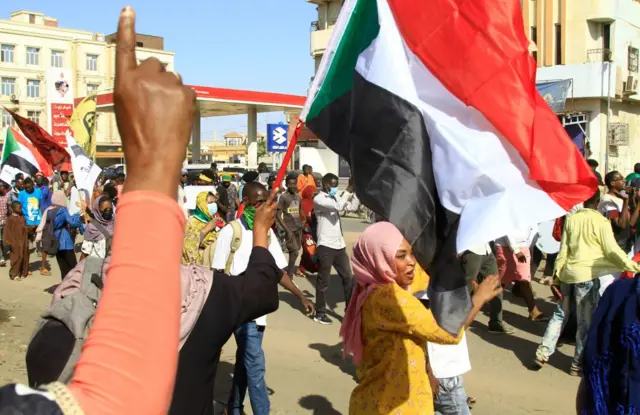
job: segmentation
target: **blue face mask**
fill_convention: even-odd
[[[210,203],[207,205],[209,214],[212,216],[215,216],[218,211],[218,207],[217,203],[213,202],[215,203]]]
[[[338,191],[338,187],[332,187],[332,189],[331,187],[328,193],[330,195],[328,196],[335,197]]]

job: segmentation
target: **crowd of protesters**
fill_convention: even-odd
[[[584,376],[576,401],[578,414],[635,413],[640,406],[637,352],[640,348],[638,312],[640,287],[636,226],[640,211],[637,184],[640,179],[640,163],[626,180],[617,170],[605,174],[606,193],[596,192],[557,224],[560,247],[554,271],[558,305],[550,321],[538,308],[531,288],[531,248],[536,229],[522,229],[461,254],[473,297],[466,323],[457,334],[440,329],[430,309],[427,290],[429,277],[416,261],[412,246],[395,226],[383,219],[367,228],[355,242],[351,261],[347,255],[340,214],[355,197],[351,191],[339,192],[339,178],[329,173],[317,181],[310,166],[304,166],[301,175],[288,175],[283,186],[268,180],[262,171],[245,175],[239,188],[212,169],[199,175],[197,182],[214,188],[197,194],[193,208],[186,208],[185,174],[180,175],[195,111],[195,92],[153,58],[138,64],[135,54],[135,13],[128,6],[121,13],[117,36],[115,92],[115,113],[127,160],[128,176],[97,185],[93,195],[80,196],[68,172],[61,172],[48,181],[41,177],[18,177],[2,186],[3,256],[11,262],[10,278],[27,278],[30,242],[37,240],[50,256],[54,252],[65,281],[82,265],[76,264],[75,239],[83,233],[82,256],[109,260],[108,277],[89,335],[70,380],[65,384],[52,380],[29,387],[12,383],[0,388],[0,413],[40,415],[45,414],[155,413],[212,414],[215,376],[222,346],[234,335],[237,344],[236,367],[227,407],[228,414],[241,414],[247,390],[254,415],[270,414],[262,341],[266,328],[266,315],[278,309],[278,284],[293,293],[318,324],[331,324],[325,298],[331,267],[336,269],[343,287],[346,310],[340,333],[344,341],[344,353],[356,362],[359,383],[351,395],[349,414],[467,414],[471,403],[464,390],[462,376],[470,367],[464,332],[487,301],[491,304],[491,331],[507,335],[512,332],[502,320],[500,296],[504,288],[520,291],[532,321],[550,323],[533,361],[542,368],[555,348],[559,332],[571,313],[577,316],[576,353],[569,373]],[[315,306],[303,295],[291,278],[296,274],[317,272]],[[277,234],[291,256],[287,261]],[[631,278],[622,278],[621,271],[631,271]]]

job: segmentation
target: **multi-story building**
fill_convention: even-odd
[[[521,0],[524,29],[531,42],[530,50],[538,65],[537,79],[539,83],[567,80],[566,102],[563,108],[555,108],[561,121],[574,142],[590,157],[598,159],[603,169],[618,169],[624,172],[630,171],[635,163],[640,161],[640,77],[639,67],[640,31],[640,0]],[[318,17],[311,25],[311,53],[317,69],[343,2],[342,0],[305,0],[317,5]]]
[[[635,163],[640,161],[640,93],[639,82],[640,14],[640,0],[522,0],[525,31],[535,45],[533,54],[538,63],[537,82],[560,80],[570,80],[566,104],[559,116],[576,145],[583,144],[587,154],[599,161],[603,171],[616,169],[625,172],[630,172]]]
[[[51,105],[66,92],[65,100],[73,102],[73,98],[85,96],[95,90],[107,90],[112,88],[115,76],[115,34],[108,35],[58,27],[58,19],[44,16],[41,12],[19,11],[12,13],[9,20],[0,20],[0,105],[31,119],[52,133],[52,112],[56,109]],[[119,161],[122,157],[121,143],[113,113],[98,113],[96,130],[98,162],[103,165]],[[138,34],[137,39],[137,56],[140,61],[150,57],[156,57],[170,70],[174,70],[174,53],[165,51],[163,38]],[[0,109],[0,141],[4,140],[6,127],[15,125],[12,118],[5,110]],[[58,88],[59,84],[63,84],[65,88]]]

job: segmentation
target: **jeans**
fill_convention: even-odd
[[[461,375],[456,377],[438,379],[439,383],[439,395],[434,397],[434,410],[436,415],[471,415],[467,401],[468,397],[464,388],[463,378]]]
[[[9,254],[6,249],[3,242],[4,240],[4,231],[5,225],[0,225],[0,248],[2,256],[1,256],[0,260],[7,261],[9,260]]]
[[[270,403],[265,379],[266,365],[265,357],[262,345],[265,327],[257,326],[255,322],[249,322],[239,327],[234,334],[237,345],[237,349],[233,380],[228,403],[228,414],[233,415],[242,415],[244,399],[248,388],[252,412],[256,415],[268,415],[270,411]]]
[[[586,282],[573,284],[561,283],[560,289],[564,299],[558,303],[545,332],[541,345],[537,348],[536,358],[544,362],[548,361],[549,357],[554,353],[558,339],[568,319],[572,306],[575,306],[577,322],[576,345],[572,365],[579,368],[582,353],[585,345],[593,314],[597,307],[600,297],[599,289],[600,285],[599,278]]]
[[[473,281],[477,281],[478,276],[485,277],[492,275],[498,274],[498,270],[496,258],[493,254],[483,255],[476,254],[470,251],[466,251],[461,258],[461,263],[466,275],[467,285],[471,291]],[[501,324],[503,315],[503,296],[502,293],[490,301],[490,318],[489,325]]]
[[[329,285],[329,279],[332,266],[335,268],[342,281],[343,288],[345,299],[345,309],[349,302],[353,288],[353,277],[348,256],[345,248],[339,249],[334,249],[323,246],[318,246],[316,252],[318,260],[318,274],[316,286],[316,311],[318,316],[326,315],[327,311],[327,307],[325,295]]]

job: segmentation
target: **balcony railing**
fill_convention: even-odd
[[[612,51],[610,49],[603,48],[599,49],[591,49],[587,50],[587,62],[611,62],[613,59]]]

